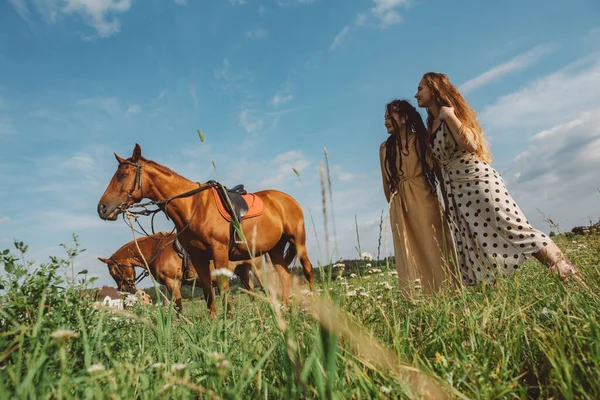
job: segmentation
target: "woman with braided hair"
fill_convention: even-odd
[[[553,241],[542,232],[532,227],[524,214],[510,195],[500,174],[490,165],[492,157],[482,129],[477,121],[476,114],[446,75],[430,71],[422,77],[415,95],[419,106],[428,110],[427,126],[431,133],[430,144],[433,157],[440,171],[440,183],[447,207],[446,211],[456,244],[459,271],[464,285],[474,285],[480,282],[494,282],[498,276],[511,275],[528,257],[533,256],[558,273],[563,281],[569,277],[573,277],[584,285],[575,266],[568,261]]]
[[[414,107],[406,100],[395,100],[387,104],[385,114],[385,124],[389,137],[380,145],[380,159],[384,193],[389,204],[390,218],[397,272],[400,288],[407,297],[412,297],[414,286],[420,286],[425,291],[436,293],[443,284],[454,281],[451,272],[456,259],[451,236],[443,215],[436,189],[436,177],[432,169],[431,157],[428,148],[429,134],[420,115]]]

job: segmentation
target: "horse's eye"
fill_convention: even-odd
[[[118,174],[117,177],[120,180],[125,178],[126,176],[127,178],[128,173],[124,172],[122,172]]]

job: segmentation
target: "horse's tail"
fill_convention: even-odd
[[[290,242],[288,248],[285,253],[284,256],[285,266],[290,266],[297,254],[296,244],[292,242]]]

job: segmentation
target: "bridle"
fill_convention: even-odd
[[[121,280],[131,289],[136,289],[136,285],[142,280],[149,275],[149,271],[145,268],[139,266],[137,267],[143,268],[144,272],[136,277],[135,268],[138,265],[125,265],[118,262],[112,257],[109,259],[115,267],[113,269]],[[134,279],[128,279],[123,275],[122,268],[126,268],[124,267],[129,267],[133,268],[134,272]]]

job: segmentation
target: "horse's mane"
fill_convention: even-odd
[[[151,240],[155,242],[159,243],[159,241],[164,240],[171,239],[169,238],[173,235],[169,235],[164,232],[156,232],[158,233],[148,236],[144,236],[137,239],[139,245],[143,245]],[[113,253],[113,257],[118,254],[125,251],[128,258],[132,256],[131,251],[127,252],[127,250],[134,250],[132,255],[136,257],[139,255],[137,251],[137,247],[133,241],[125,244],[121,246],[118,250]]]
[[[180,176],[179,174],[167,167],[154,161],[150,160],[148,160],[142,157],[141,159],[147,163],[153,166],[158,169],[162,172],[169,176]]]

